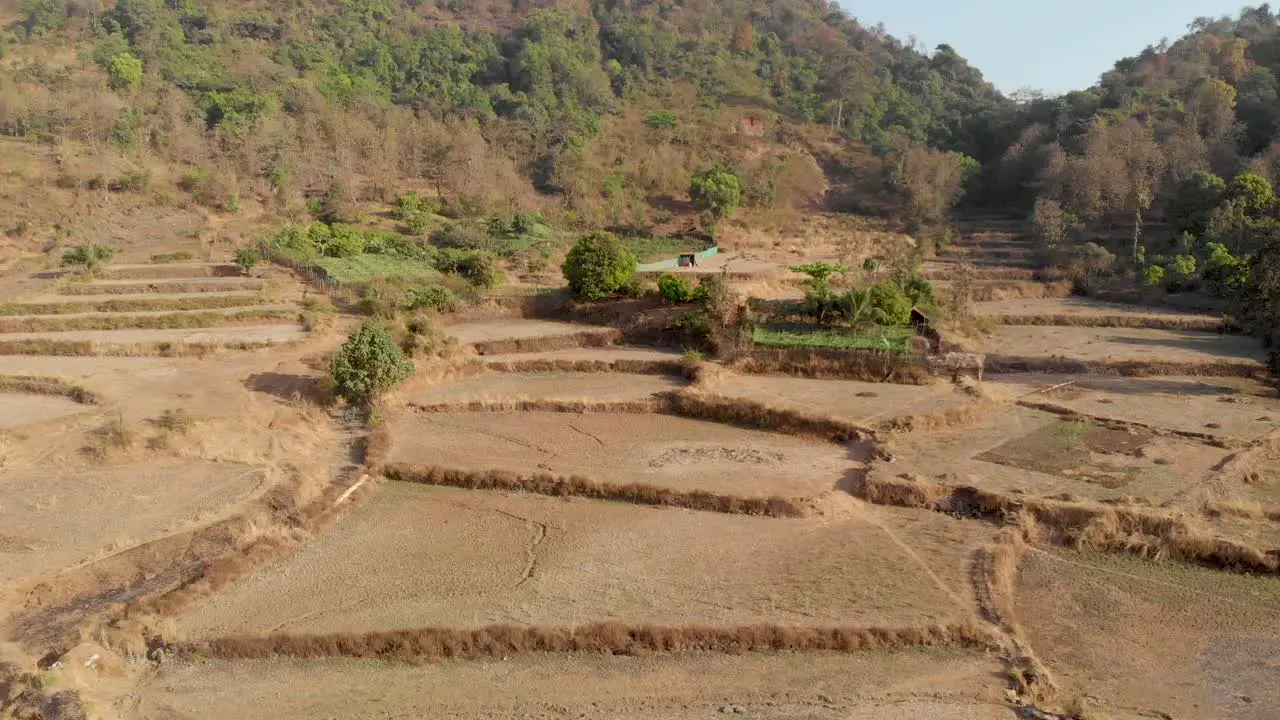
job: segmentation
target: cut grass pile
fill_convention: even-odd
[[[128,312],[221,309],[256,305],[263,301],[258,294],[240,294],[210,295],[203,297],[110,299],[106,300],[78,302],[18,303],[0,305],[0,317],[73,314],[95,312]]]
[[[405,259],[382,254],[370,254],[366,253],[347,258],[322,257],[315,260],[315,265],[322,270],[329,280],[339,284],[353,284],[377,279],[398,278],[412,280],[437,281],[442,277],[441,273],[425,261]]]
[[[914,331],[908,327],[896,327],[876,328],[862,331],[844,327],[830,327],[796,324],[771,324],[756,327],[753,332],[753,340],[757,345],[781,348],[815,348],[845,350],[877,350],[905,354],[910,351]]]

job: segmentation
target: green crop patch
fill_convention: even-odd
[[[863,330],[851,328],[795,324],[770,324],[756,327],[753,331],[753,341],[760,346],[780,348],[805,348],[847,350],[877,350],[903,354],[909,353],[914,332],[910,327],[871,328]]]
[[[314,260],[314,264],[321,269],[330,280],[339,284],[351,284],[380,279],[396,278],[412,280],[437,281],[443,276],[426,261],[406,259],[388,255],[367,253],[347,258],[337,258],[325,257]]]

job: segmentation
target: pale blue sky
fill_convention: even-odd
[[[1090,86],[1120,58],[1134,55],[1167,36],[1171,41],[1185,33],[1189,24],[1197,17],[1237,16],[1242,6],[1262,4],[1243,0],[837,0],[844,10],[868,26],[883,22],[891,34],[905,41],[912,34],[930,50],[945,42],[983,72],[985,77],[1006,94],[1027,86],[1053,95]]]

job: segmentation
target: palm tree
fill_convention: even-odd
[[[839,302],[840,308],[848,321],[856,327],[884,323],[888,319],[883,309],[873,303],[870,288],[852,288]]]

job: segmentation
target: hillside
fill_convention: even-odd
[[[0,134],[50,146],[58,167],[43,182],[63,190],[149,193],[160,205],[189,199],[218,213],[235,214],[256,203],[272,216],[293,217],[304,211],[303,201],[338,185],[354,198],[388,200],[405,187],[427,188],[464,215],[525,208],[568,213],[577,224],[650,227],[670,217],[660,198],[682,198],[692,174],[722,162],[745,169],[747,205],[818,207],[828,186],[857,182],[856,192],[831,192],[843,207],[889,209],[902,204],[891,170],[913,145],[986,156],[1003,146],[981,119],[990,109],[1009,105],[964,60],[945,46],[928,55],[815,0],[708,2],[389,2],[378,0],[302,3],[121,0],[112,6],[91,0],[8,0],[0,5],[3,74],[0,78]],[[35,231],[59,222],[30,207]]]

